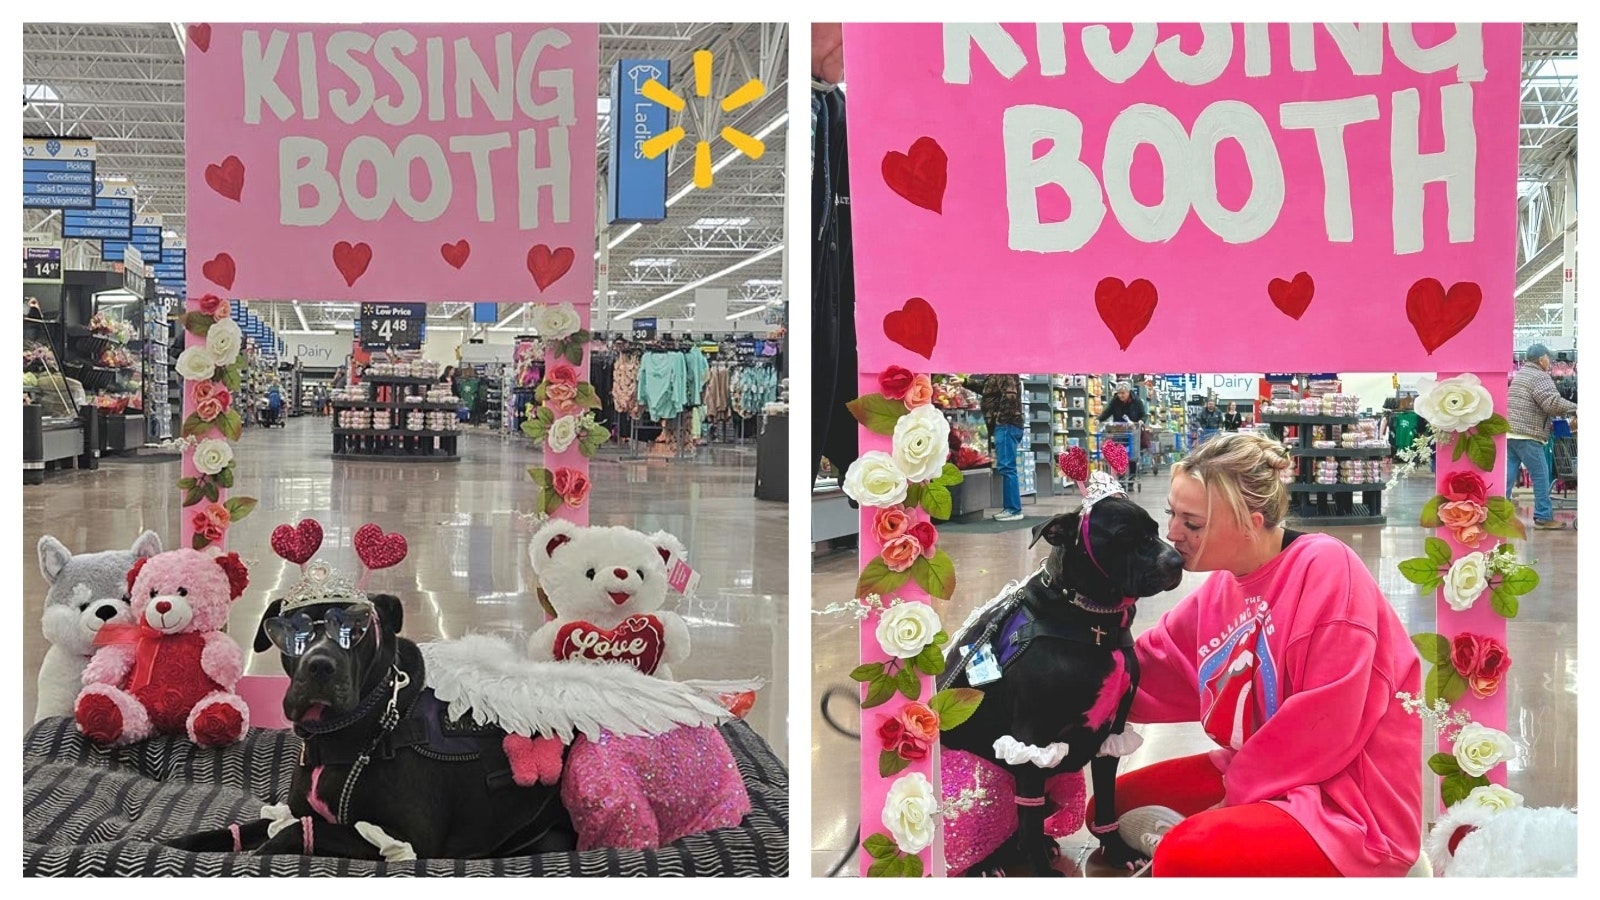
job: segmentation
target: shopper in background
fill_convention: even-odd
[[[1134,392],[1130,382],[1125,380],[1117,383],[1114,395],[1098,416],[1099,421],[1137,426],[1142,424],[1147,416],[1143,402]],[[1130,460],[1128,476],[1138,475],[1138,454],[1130,447]]]
[[[998,521],[1016,521],[1023,518],[1021,506],[1020,481],[1016,466],[1018,451],[1023,435],[1023,421],[1020,378],[1016,375],[992,374],[968,379],[968,387],[981,393],[981,409],[995,448],[995,466],[1002,483],[1003,510],[994,517]]]
[[[1228,405],[1227,411],[1223,418],[1222,427],[1224,431],[1231,432],[1235,432],[1239,431],[1243,424],[1241,415],[1238,411],[1236,403],[1230,402]]]
[[[1534,343],[1528,350],[1508,389],[1507,496],[1511,495],[1523,466],[1528,470],[1534,491],[1534,527],[1543,530],[1563,530],[1567,524],[1554,521],[1551,499],[1551,475],[1544,447],[1550,438],[1552,416],[1576,416],[1577,404],[1562,398],[1549,373],[1551,366],[1548,348],[1541,343]]]
[[[1200,442],[1202,443],[1216,436],[1223,427],[1223,413],[1217,408],[1215,398],[1208,398],[1203,409],[1196,416],[1196,424],[1200,432]]]
[[[1423,821],[1422,774],[1416,751],[1423,739],[1422,721],[1405,710],[1396,692],[1422,693],[1421,664],[1405,626],[1358,555],[1334,536],[1290,531],[1283,524],[1290,496],[1281,478],[1294,464],[1286,449],[1268,436],[1249,432],[1218,435],[1173,467],[1167,536],[1190,570],[1211,575],[1135,640],[1140,679],[1128,720],[1145,723],[1197,722],[1218,747],[1207,753],[1165,760],[1129,772],[1117,780],[1116,812],[1144,835],[1133,846],[1154,838],[1153,876],[1399,876],[1419,859]]]

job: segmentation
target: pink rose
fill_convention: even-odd
[[[1439,519],[1445,527],[1456,529],[1478,524],[1485,522],[1487,517],[1487,509],[1474,501],[1449,501],[1440,506],[1438,512]]]
[[[224,407],[216,397],[209,397],[198,402],[195,407],[195,413],[202,421],[211,422],[223,413]]]
[[[926,741],[932,741],[937,737],[939,728],[939,719],[937,714],[929,707],[919,702],[913,702],[907,704],[901,711],[898,717],[902,723],[906,734]]]
[[[577,392],[576,386],[571,384],[558,382],[546,386],[546,401],[555,404],[571,404],[575,399]]]
[[[1451,663],[1458,673],[1464,677],[1470,677],[1478,671],[1484,651],[1484,638],[1470,633],[1460,633],[1453,638],[1451,644]]]
[[[902,400],[913,383],[913,373],[903,367],[897,366],[889,366],[879,377],[880,390],[884,397],[891,400]]]
[[[229,314],[229,305],[225,300],[213,294],[206,294],[197,301],[198,311],[215,319],[226,318]]]
[[[563,363],[550,368],[545,380],[552,385],[570,385],[575,388],[579,381],[577,370],[573,366]]]
[[[575,472],[571,481],[569,493],[564,495],[567,506],[574,509],[580,509],[586,501],[591,489],[591,483],[587,476],[581,473]]]
[[[930,558],[934,556],[937,539],[937,532],[934,526],[929,522],[918,522],[909,529],[908,534],[916,539],[920,545],[924,556]]]
[[[552,474],[552,487],[557,494],[564,498],[568,495],[572,488],[573,478],[578,474],[577,470],[565,467],[561,467],[554,470]]]
[[[922,553],[922,549],[917,539],[907,534],[893,539],[885,543],[882,550],[882,558],[889,569],[894,572],[903,572],[910,568]]]
[[[231,523],[231,515],[224,505],[211,503],[206,508],[195,513],[192,519],[192,524],[195,532],[200,534],[213,543],[221,541],[224,533]]]
[[[911,524],[910,515],[904,510],[903,506],[897,505],[881,509],[877,512],[874,522],[874,533],[879,543],[882,544],[906,534]]]
[[[192,397],[196,404],[214,396],[218,390],[222,388],[221,383],[209,380],[192,381]]]
[[[909,410],[930,404],[933,398],[933,387],[929,375],[916,375],[905,395],[904,401]]]
[[[1447,476],[1441,493],[1449,502],[1468,501],[1478,504],[1485,504],[1487,499],[1487,486],[1481,475],[1471,470],[1461,470]]]
[[[1489,535],[1480,525],[1471,525],[1460,529],[1452,529],[1452,535],[1459,544],[1476,550]]]

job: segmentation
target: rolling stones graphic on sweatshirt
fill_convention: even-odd
[[[1206,733],[1221,746],[1237,750],[1276,712],[1279,700],[1277,671],[1267,639],[1272,630],[1271,611],[1257,596],[1246,601],[1246,611],[1236,618],[1228,631],[1201,651],[1206,654],[1199,667],[1201,695],[1201,723]]]

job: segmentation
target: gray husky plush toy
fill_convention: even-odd
[[[57,539],[46,534],[38,543],[40,569],[49,586],[43,613],[43,631],[50,644],[38,676],[36,722],[49,717],[73,715],[75,699],[83,688],[82,674],[95,649],[93,641],[100,628],[109,623],[133,624],[127,600],[127,573],[138,559],[152,557],[162,552],[160,537],[152,531],[143,532],[134,542],[131,549],[74,555]]]

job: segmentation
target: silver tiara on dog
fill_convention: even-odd
[[[404,559],[408,552],[407,541],[398,533],[385,534],[377,524],[368,523],[357,529],[351,538],[362,566],[358,578],[353,582],[321,558],[308,564],[322,544],[323,534],[321,524],[309,518],[294,526],[281,525],[274,529],[271,538],[272,548],[278,556],[301,567],[302,579],[286,593],[282,612],[310,605],[335,603],[344,604],[364,602],[368,599],[364,589],[373,571],[394,566]]]
[[[1083,497],[1082,509],[1087,510],[1100,500],[1113,496],[1125,496],[1126,492],[1114,476],[1104,471],[1096,470],[1090,474],[1087,482],[1082,485]]]
[[[1057,461],[1060,471],[1077,485],[1084,498],[1081,509],[1087,512],[1097,501],[1113,496],[1126,495],[1116,476],[1103,470],[1090,470],[1089,454],[1080,446],[1074,446],[1070,450],[1059,455]],[[1102,458],[1119,474],[1127,469],[1127,458],[1125,453],[1116,453],[1123,448],[1120,444],[1108,443]]]

